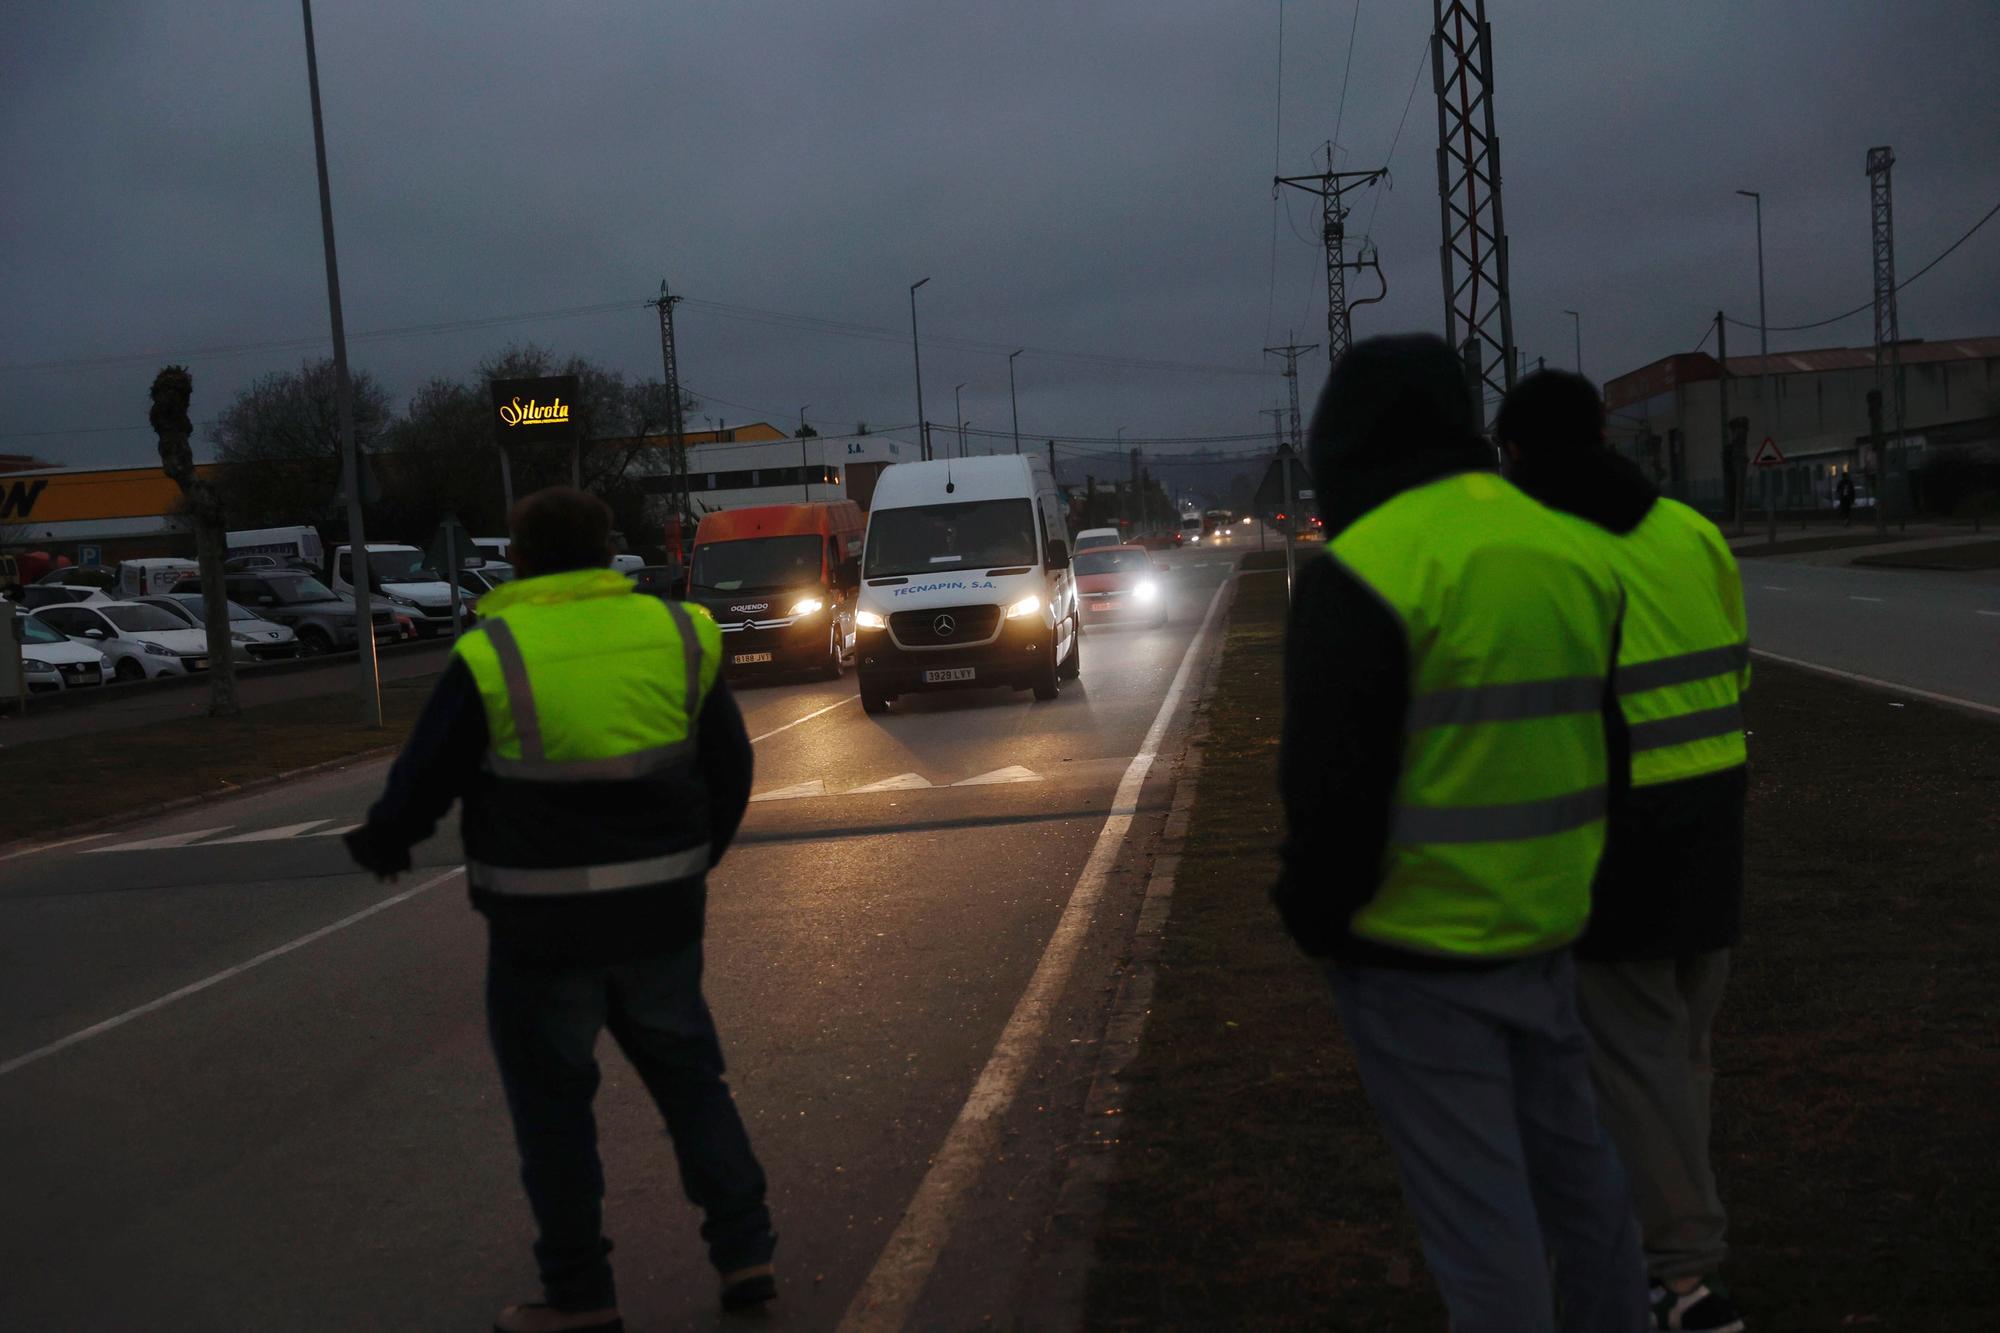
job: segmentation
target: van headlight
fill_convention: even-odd
[[[887,618],[877,612],[866,610],[858,610],[855,615],[855,622],[858,628],[864,629],[881,630],[887,628]]]
[[[821,611],[824,607],[823,599],[812,597],[804,597],[795,602],[790,608],[787,614],[792,617],[801,617],[813,615]]]
[[[1037,594],[1029,594],[1007,608],[1005,617],[1010,620],[1035,615],[1041,609],[1041,600]]]
[[[1158,600],[1159,590],[1157,583],[1151,580],[1146,580],[1138,583],[1133,590],[1135,598],[1142,602],[1152,602]]]

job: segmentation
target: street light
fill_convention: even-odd
[[[957,451],[960,458],[965,457],[965,443],[964,422],[960,400],[960,392],[966,383],[961,383],[954,388],[954,419],[957,424],[956,429],[958,445]]]
[[[1575,348],[1575,368],[1578,375],[1582,375],[1580,331],[1580,315],[1578,311],[1565,309],[1564,313],[1572,317],[1574,326]]]
[[[804,498],[808,503],[811,499],[808,471],[807,449],[804,432],[806,428],[805,413],[810,404],[799,407],[801,451],[801,478]]]
[[[1761,193],[1756,191],[1736,190],[1737,195],[1752,198],[1755,207],[1759,300],[1760,364],[1760,415],[1765,419],[1759,424],[1775,435],[1775,427],[1771,418],[1775,406],[1772,402],[1768,355],[1768,335],[1765,296],[1765,279],[1761,224]],[[1767,476],[1764,481],[1767,503],[1768,540],[1775,541],[1775,515],[1771,492],[1771,479]],[[1881,496],[1886,496],[1886,487],[1878,488]]]
[[[1010,395],[1013,417],[1013,436],[1014,452],[1017,456],[1020,452],[1020,437],[1018,419],[1018,405],[1015,387],[1014,360],[1026,349],[1018,349],[1009,355],[1008,360]]]
[[[931,280],[927,277],[909,285],[913,351],[920,438],[920,457],[927,461],[931,458],[928,427],[924,417],[920,353],[915,296],[916,291]]]

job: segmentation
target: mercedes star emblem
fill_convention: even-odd
[[[955,620],[949,614],[940,614],[933,620],[933,631],[940,638],[952,636],[955,632]]]

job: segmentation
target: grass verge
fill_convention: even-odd
[[[187,718],[0,748],[0,807],[8,811],[4,838],[55,836],[84,821],[141,813],[188,796],[225,794],[252,780],[401,743],[421,709],[435,676],[385,681],[382,687],[383,729],[365,729],[355,721],[355,698],[347,692],[253,707],[236,719]]]
[[[1983,570],[2000,569],[2000,538],[1991,541],[1965,543],[1922,550],[1857,557],[1853,563],[1870,566],[1930,570]]]
[[[1753,762],[1746,931],[1717,1035],[1715,1160],[1732,1217],[1733,1258],[1726,1273],[1757,1329],[1988,1329],[2000,1295],[1988,1249],[2000,1226],[2000,1156],[1993,1152],[1992,1090],[2000,1081],[2000,970],[1991,965],[2000,903],[2000,725],[1761,662],[1749,703]],[[1351,1065],[1324,982],[1284,939],[1266,899],[1281,821],[1274,790],[1283,587],[1257,578],[1240,583],[1216,693],[1208,702],[1210,731],[1125,1135],[1091,1286],[1089,1325],[1104,1328],[1434,1329],[1443,1325],[1382,1141]]]

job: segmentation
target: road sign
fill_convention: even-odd
[[[94,545],[83,545],[78,548],[78,564],[87,567],[94,567],[102,564],[102,547]]]
[[[1764,468],[1783,466],[1786,460],[1772,437],[1766,436],[1762,442],[1752,460],[1752,466]]]

